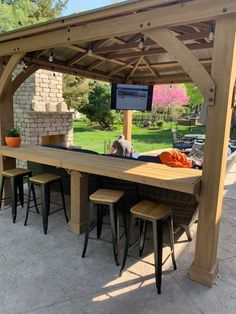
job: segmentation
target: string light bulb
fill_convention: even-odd
[[[214,40],[215,30],[214,25],[211,23],[209,27],[209,33],[208,37],[209,41],[213,41]]]
[[[88,56],[92,56],[93,52],[93,47],[94,46],[90,45],[87,52]]]
[[[144,36],[142,36],[139,41],[138,46],[138,47],[141,51],[144,47]]]
[[[53,62],[54,58],[54,55],[52,51],[51,53],[48,60],[50,61],[48,62]]]

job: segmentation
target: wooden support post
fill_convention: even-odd
[[[12,83],[11,79],[8,79],[5,83],[5,85],[4,92],[0,98],[0,141],[1,145],[5,145],[5,138],[6,130],[14,127],[13,106],[13,95],[11,90],[12,84]],[[6,169],[10,169],[15,167],[16,163],[14,158],[6,158],[1,156],[0,161],[0,172],[1,172]],[[5,185],[4,193],[4,197],[9,196],[10,194],[10,186],[8,181]],[[1,76],[4,71],[3,64],[2,60],[0,60],[0,78],[2,77]]]
[[[84,232],[85,225],[86,219],[86,214],[88,203],[88,176],[86,173],[82,173],[75,171],[71,171],[71,213],[69,225],[70,231],[71,231],[77,234],[80,234]]]
[[[199,208],[199,215],[195,254],[193,263],[189,271],[190,278],[205,285],[212,286],[215,280],[217,274],[218,268],[217,252],[220,222],[221,216],[225,173],[227,154],[227,149],[230,132],[230,126],[232,111],[232,98],[236,75],[236,42],[235,38],[236,24],[235,22],[236,18],[234,14],[233,16],[221,18],[216,21],[216,31],[213,55],[212,76],[216,84],[216,91],[215,106],[208,107],[208,111],[206,135],[206,139],[204,153],[204,163],[201,194]]]
[[[123,117],[124,122],[123,123],[123,133],[125,137],[125,139],[126,139],[131,142],[132,136],[132,110],[124,110]]]

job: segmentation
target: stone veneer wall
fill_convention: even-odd
[[[38,70],[27,79],[16,92],[14,98],[14,117],[15,127],[20,128],[22,139],[24,144],[39,145],[42,143],[42,136],[60,135],[60,144],[66,146],[73,145],[73,123],[72,112],[68,111],[67,107],[62,96],[62,74],[43,70]]]

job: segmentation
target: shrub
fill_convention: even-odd
[[[162,129],[164,125],[164,121],[163,120],[159,120],[155,122],[156,126],[161,129]]]

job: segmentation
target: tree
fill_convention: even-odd
[[[84,78],[76,77],[72,75],[63,75],[63,96],[65,100],[65,101],[69,108],[72,108],[78,111],[85,105],[88,104],[88,99],[90,91],[91,93],[92,88],[91,83],[89,86],[89,80]]]
[[[195,84],[191,83],[187,83],[189,84],[185,84],[186,89],[188,97],[189,97],[189,101],[190,107],[192,111],[199,108],[203,103],[204,101],[204,99],[202,95],[198,89]]]
[[[49,20],[55,18],[59,16],[66,5],[68,0],[59,0],[55,1],[51,0],[12,0],[6,1],[2,0],[0,3],[0,29],[2,32],[11,30],[41,22]]]
[[[91,121],[96,122],[104,129],[110,129],[115,122],[119,115],[113,110],[111,110],[111,88],[109,84],[95,81],[89,84],[92,88],[92,90],[90,93],[88,99],[90,101],[79,110],[83,114],[85,114],[87,118]]]
[[[165,107],[167,110],[169,106],[178,105],[187,105],[189,100],[184,87],[179,85],[156,85],[154,89],[153,98],[153,103],[155,107]]]

